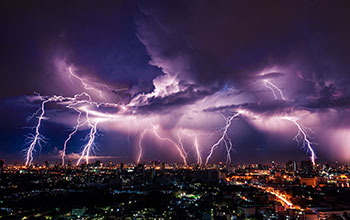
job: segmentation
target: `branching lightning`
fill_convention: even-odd
[[[268,80],[264,80],[264,84],[266,88],[270,89],[273,95],[276,100],[278,99],[278,97],[275,91],[276,90],[278,91],[282,100],[286,100],[286,98],[285,98],[283,93],[281,89],[279,88],[274,84]]]
[[[138,144],[139,151],[137,159],[137,164],[139,164],[142,156],[143,152],[142,142],[145,134],[147,131],[147,129],[144,129],[140,135],[139,139]]]
[[[233,145],[231,140],[226,133],[225,137],[226,135],[226,139],[227,140],[223,139],[227,154],[226,155],[226,164],[231,164],[232,160],[231,159],[231,153]]]
[[[105,84],[93,82],[88,81],[79,76],[73,72],[72,67],[68,67],[69,77],[69,78],[72,82],[72,77],[78,80],[84,88],[84,89],[98,92],[101,98],[104,98],[103,95],[102,91],[99,89],[97,88],[103,88],[109,91],[115,91],[115,92],[127,90],[127,88],[116,89],[109,86]]]
[[[178,141],[184,152],[185,152],[184,147],[182,141],[181,135],[180,134],[181,132],[193,138],[194,138],[194,147],[196,154],[197,159],[197,163],[198,165],[202,165],[202,159],[199,147],[198,140],[198,135],[194,132],[190,130],[181,128],[178,132],[177,131]]]
[[[95,141],[98,132],[97,127],[101,122],[115,120],[133,120],[135,128],[135,134],[139,134],[136,146],[138,147],[137,163],[140,163],[143,153],[143,148],[142,143],[146,134],[151,136],[153,132],[156,139],[167,142],[171,145],[175,146],[185,166],[188,164],[188,152],[186,152],[183,141],[184,134],[192,139],[197,164],[202,165],[203,160],[198,138],[201,134],[189,129],[175,128],[172,132],[177,135],[177,141],[172,140],[172,135],[165,137],[161,136],[159,130],[160,124],[155,124],[149,123],[145,126],[144,124],[138,122],[138,118],[134,115],[134,109],[147,104],[149,98],[160,97],[180,91],[180,86],[175,86],[170,92],[166,89],[170,85],[175,84],[175,77],[167,77],[164,82],[159,82],[152,93],[139,94],[132,98],[127,105],[122,104],[93,101],[91,95],[85,92],[69,97],[55,95],[50,97],[41,97],[42,102],[40,107],[34,114],[27,118],[28,121],[36,117],[38,120],[34,128],[35,132],[29,135],[29,146],[26,151],[26,166],[32,165],[33,159],[33,153],[36,147],[45,142],[45,138],[39,133],[43,122],[46,118],[45,113],[46,104],[50,102],[54,102],[78,113],[75,125],[64,142],[61,155],[62,165],[64,165],[67,148],[69,142],[72,138],[83,126],[90,129],[86,139],[87,143],[84,146],[76,163],[78,165],[84,160],[89,163],[90,154],[94,151]],[[225,123],[221,129],[215,132],[219,132],[219,138],[211,147],[204,164],[207,165],[212,157],[215,149],[220,146],[224,145],[226,152],[226,164],[232,163],[231,153],[233,149],[233,145],[228,133],[230,127],[234,118],[244,114],[240,109],[239,111],[229,117],[224,117]],[[85,91],[96,92],[103,98],[104,90],[117,91],[103,84],[92,82],[76,74],[70,66],[68,69],[69,78],[73,83],[72,79],[80,84]],[[304,146],[311,155],[310,157],[313,164],[315,164],[316,155],[312,147],[312,143],[308,134],[309,130],[298,122],[294,117],[283,117],[281,118],[295,124],[299,131],[293,139],[297,141],[302,140]],[[270,81],[265,79],[263,85],[271,91],[275,99],[279,99],[286,100],[282,90]],[[118,109],[118,113],[108,113],[101,110],[100,107],[109,107]],[[128,123],[128,142],[130,135],[130,123]],[[213,132],[207,137],[212,138]],[[139,133],[139,129],[143,129],[141,133]],[[126,89],[120,89],[119,91]]]
[[[44,141],[44,137],[40,134],[39,130],[41,125],[42,120],[46,118],[44,117],[45,113],[45,104],[53,100],[52,99],[51,97],[50,99],[43,101],[41,105],[41,113],[38,118],[38,122],[35,128],[35,133],[33,137],[32,141],[26,153],[26,160],[25,165],[27,166],[31,164],[33,160],[33,153],[34,149],[37,144],[40,145],[41,142]]]
[[[97,119],[95,123],[93,123],[91,122],[88,116],[88,112],[87,115],[87,121],[90,128],[89,139],[88,143],[85,146],[78,161],[77,161],[76,165],[79,165],[81,161],[84,157],[87,164],[89,163],[89,156],[93,146],[94,146],[94,141],[96,136],[97,130],[97,125],[99,121]]]
[[[214,151],[220,144],[220,143],[224,142],[225,143],[224,139],[229,136],[227,136],[228,129],[230,126],[232,122],[232,120],[240,115],[240,112],[237,113],[227,118],[226,123],[222,130],[223,130],[222,134],[218,141],[213,145],[212,146],[209,154],[206,159],[205,165],[207,165],[210,159],[211,158]],[[227,158],[230,158],[230,153],[231,152],[227,152]],[[231,147],[232,143],[230,139],[228,139]],[[232,147],[230,148],[230,147],[228,148],[226,143],[226,149],[230,149],[230,151]],[[230,161],[232,159],[229,159],[229,160]]]
[[[101,103],[99,104],[91,100],[91,96],[84,92],[79,94],[78,94],[73,97],[55,96],[50,97],[42,101],[40,111],[38,111],[31,116],[32,117],[40,112],[38,119],[37,125],[35,127],[35,133],[32,138],[28,149],[26,153],[26,166],[32,164],[33,158],[33,151],[35,150],[35,146],[38,145],[40,146],[40,143],[44,141],[44,137],[40,133],[40,129],[43,119],[45,119],[45,105],[50,102],[54,102],[63,104],[68,108],[72,109],[79,113],[77,119],[77,123],[73,130],[69,135],[67,139],[65,140],[62,152],[62,162],[64,165],[64,160],[66,148],[68,142],[77,131],[79,127],[83,124],[80,120],[82,111],[86,112],[86,120],[88,124],[91,129],[90,134],[90,139],[84,150],[82,154],[88,160],[89,155],[89,151],[93,143],[95,137],[96,131],[97,122],[95,123],[91,122],[89,115],[89,109],[85,107],[80,106],[87,105],[92,105],[98,107],[103,104],[108,105],[110,103]]]
[[[73,130],[72,131],[69,135],[67,139],[65,140],[63,148],[61,158],[62,156],[62,165],[66,164],[65,163],[65,157],[66,153],[67,145],[69,141],[72,137],[78,130],[78,129],[81,125],[80,119],[81,115],[81,112],[78,113],[77,123]]]
[[[282,119],[287,120],[293,123],[297,126],[298,130],[298,132],[294,138],[294,141],[295,139],[298,143],[299,138],[301,138],[303,142],[303,147],[311,154],[310,157],[310,158],[314,166],[315,164],[315,159],[317,158],[315,152],[312,147],[313,141],[312,143],[309,139],[309,135],[307,133],[307,128],[306,128],[298,122],[295,118],[287,116],[286,117],[282,117]]]
[[[161,137],[158,132],[158,130],[159,126],[157,125],[153,125],[152,123],[153,131],[154,133],[157,138],[163,141],[166,141],[174,145],[177,149],[182,159],[185,166],[187,166],[187,162],[185,154],[182,150],[180,146],[172,140],[168,138]]]

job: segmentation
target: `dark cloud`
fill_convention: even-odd
[[[152,114],[161,112],[166,113],[177,108],[179,108],[185,105],[193,104],[197,101],[213,94],[217,91],[215,90],[196,90],[192,87],[188,87],[188,88],[182,91],[163,97],[153,97],[147,100],[147,104],[142,105],[137,107],[137,111],[139,114],[150,113]]]
[[[345,110],[350,108],[350,98],[348,97],[343,97],[339,98],[335,98],[329,99],[325,98],[321,98],[314,100],[313,100],[308,103],[304,106],[312,109],[335,109],[343,109]]]
[[[297,108],[301,109],[303,108],[299,106],[294,103],[281,100],[275,100],[275,101],[259,103],[245,103],[237,105],[236,104],[232,105],[213,107],[206,109],[203,111],[212,112],[226,112],[230,113],[239,111],[240,109],[247,110],[261,114],[267,114],[272,115],[276,114],[292,112],[292,111],[297,110]]]
[[[5,1],[0,3],[0,26],[3,31],[0,37],[0,70],[2,76],[0,90],[0,97],[23,95],[30,95],[35,91],[45,95],[60,94],[70,95],[61,86],[62,82],[57,80],[55,65],[53,61],[57,57],[66,59],[69,64],[73,64],[78,67],[80,75],[84,76],[88,75],[110,85],[123,83],[129,85],[146,83],[149,88],[152,83],[152,79],[156,76],[161,74],[160,70],[148,64],[149,58],[142,43],[137,38],[135,34],[134,14],[137,9],[137,1],[106,1],[96,4],[96,1],[52,1],[48,2],[38,1],[31,2],[17,0],[13,1]]]
[[[335,110],[339,111],[343,110],[346,111],[350,109],[350,98],[346,97],[338,98],[332,99],[322,98],[310,100],[306,102],[290,101],[277,100],[269,102],[255,103],[247,103],[221,106],[217,107],[211,107],[203,111],[212,112],[234,112],[240,109],[246,109],[258,113],[274,115],[273,114],[287,113],[291,113],[294,111],[302,110],[306,110],[312,112],[322,111],[327,110]]]
[[[140,1],[139,7],[142,13],[137,19],[139,38],[145,45],[152,59],[153,64],[174,74],[182,74],[186,77],[193,77],[200,82],[208,84],[215,82],[227,82],[238,83],[253,79],[257,71],[271,65],[279,65],[294,64],[305,76],[315,73],[319,79],[335,78],[330,73],[343,78],[348,82],[349,56],[349,45],[350,31],[346,27],[350,26],[349,3],[345,1],[330,2],[326,1],[302,1],[298,2],[278,1],[253,1],[246,2],[224,1],[217,2],[209,1],[176,1],[172,2],[156,1]],[[179,62],[183,64],[181,68],[177,66]]]

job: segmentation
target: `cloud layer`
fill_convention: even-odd
[[[347,149],[346,135],[349,130],[350,90],[347,86],[350,82],[348,57],[350,33],[348,28],[350,21],[346,1],[328,2],[324,1],[290,2],[265,1],[247,2],[178,1],[174,2],[154,1],[126,2],[118,4],[110,2],[103,4],[88,17],[82,16],[91,10],[92,2],[83,7],[74,4],[63,6],[59,4],[58,11],[63,12],[69,8],[67,18],[62,20],[48,14],[52,9],[46,4],[36,13],[40,16],[24,23],[38,29],[19,45],[24,57],[14,54],[15,49],[10,46],[4,47],[10,56],[1,66],[7,71],[4,81],[7,85],[1,88],[2,97],[23,96],[35,91],[39,92],[44,96],[26,96],[27,110],[32,111],[33,106],[53,95],[61,95],[69,97],[86,92],[92,100],[82,103],[75,100],[61,101],[47,105],[45,124],[51,123],[65,127],[74,127],[78,110],[91,117],[92,122],[98,122],[99,131],[106,134],[117,133],[121,136],[118,150],[111,147],[100,147],[96,152],[97,156],[122,152],[129,155],[131,161],[138,157],[140,145],[144,137],[144,159],[165,159],[182,162],[181,154],[188,154],[189,162],[198,161],[198,147],[203,161],[217,141],[224,137],[213,157],[213,161],[225,161],[228,156],[226,152],[230,140],[236,143],[237,153],[247,152],[244,158],[272,159],[268,156],[272,150],[281,153],[287,152],[280,144],[298,151],[292,138],[299,132],[293,121],[283,120],[290,117],[303,125],[309,133],[320,159],[335,159],[348,160],[337,153]],[[17,42],[9,39],[10,34],[28,32],[23,26],[15,27],[10,19],[30,17],[34,11],[28,4],[29,10],[21,9],[17,13],[7,14],[4,22],[9,33],[1,39],[2,44]],[[240,115],[231,122],[226,135],[222,135],[229,118],[236,113]],[[82,146],[68,150],[69,155],[77,155],[86,143],[82,141]],[[78,129],[85,136],[91,127],[85,124]],[[26,59],[33,61],[31,65],[15,68],[18,64],[24,64]],[[20,104],[24,99],[10,99],[5,102]],[[40,43],[37,48],[28,48],[30,43]],[[160,148],[164,145],[170,151],[169,155]],[[5,7],[10,11],[15,11],[11,4]],[[50,25],[62,27],[58,32]],[[40,23],[41,18],[48,18],[48,22]],[[324,139],[324,135],[330,135],[329,141]],[[74,141],[77,146],[82,136]],[[120,148],[134,149],[128,152]],[[264,150],[264,158],[258,156]],[[7,124],[11,124],[10,120],[3,119]],[[30,52],[38,56],[29,57]],[[44,33],[49,33],[36,41]]]

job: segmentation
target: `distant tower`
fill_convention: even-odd
[[[297,161],[293,161],[293,170],[295,173],[298,169],[298,165]]]

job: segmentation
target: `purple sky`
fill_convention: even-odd
[[[177,162],[200,163],[221,161],[244,162],[261,162],[293,160],[305,160],[312,156],[311,147],[315,152],[318,161],[350,161],[350,91],[349,86],[350,52],[350,18],[348,1],[254,1],[246,2],[224,1],[147,1],[60,1],[42,2],[13,1],[1,3],[0,69],[2,78],[0,89],[0,157],[10,162],[17,161],[24,162],[39,120],[41,103],[46,100],[51,100],[46,106],[39,131],[45,138],[46,142],[33,144],[33,162],[47,160],[60,162],[65,141],[76,125],[80,110],[81,114],[81,124],[68,143],[64,160],[86,160],[84,149],[89,143],[93,127],[96,123],[97,131],[93,146],[87,151],[91,159],[131,162],[149,160],[160,160]],[[74,95],[83,93],[88,95],[73,100]],[[54,95],[65,97],[53,99]],[[26,120],[35,113],[34,118]]]

